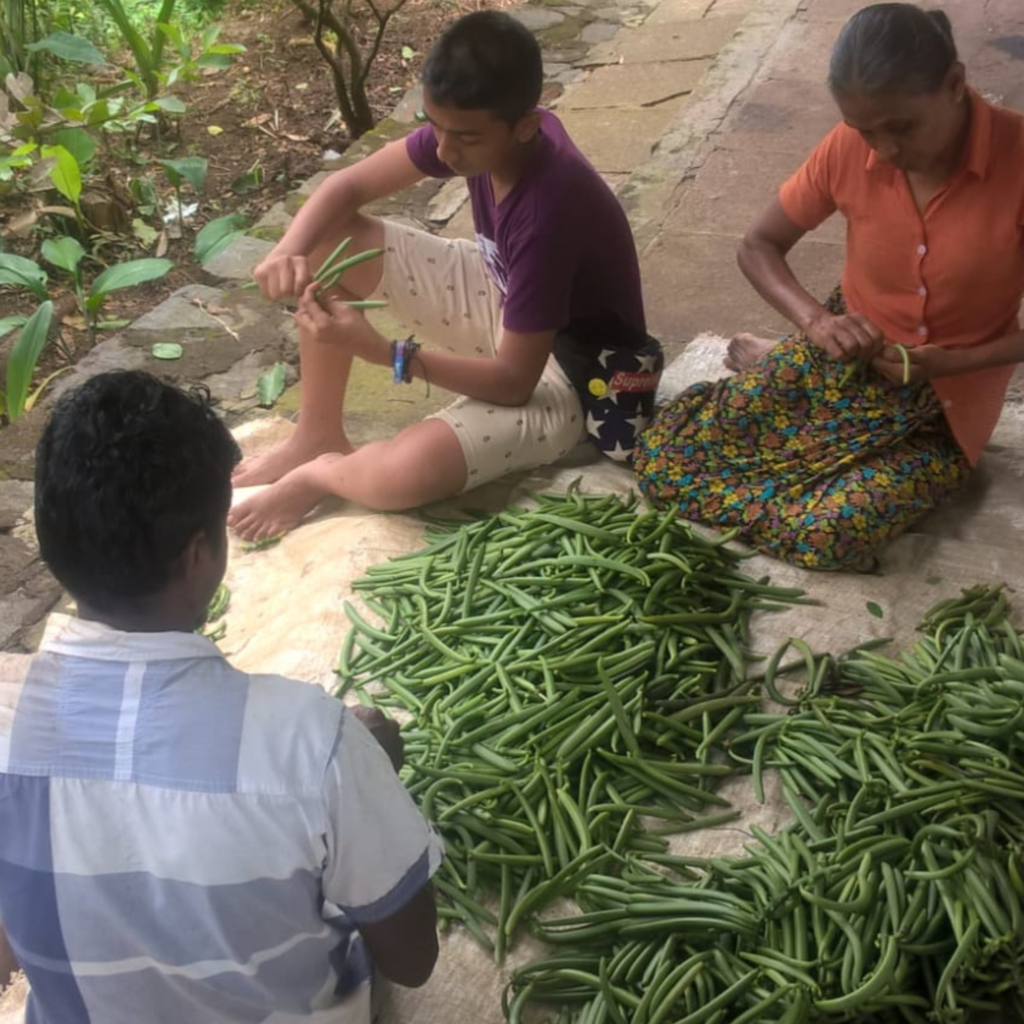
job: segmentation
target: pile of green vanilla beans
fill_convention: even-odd
[[[740,816],[715,791],[717,782],[737,769],[725,758],[725,740],[741,726],[744,712],[759,705],[759,682],[746,652],[750,614],[800,601],[800,590],[775,588],[745,576],[725,539],[704,540],[675,515],[643,511],[614,496],[587,497],[573,493],[540,497],[538,506],[432,530],[427,550],[374,567],[356,586],[383,624],[375,628],[348,605],[352,625],[341,658],[342,693],[353,685],[364,700],[408,712],[404,781],[446,843],[445,865],[435,879],[444,922],[460,922],[500,961],[519,927],[558,897],[572,894],[587,876],[639,856],[655,863],[669,855],[666,835],[730,821]]]
[[[999,588],[975,588],[931,610],[917,645],[893,658],[865,648],[816,660],[811,685],[788,714],[746,713],[744,733],[730,739],[731,755],[753,771],[755,791],[763,795],[762,772],[774,769],[797,820],[775,838],[755,829],[745,858],[676,858],[669,874],[635,856],[616,858],[615,872],[583,880],[574,894],[582,914],[534,924],[535,932],[558,947],[558,953],[514,971],[505,1011],[516,1022],[530,1000],[554,1004],[558,1021],[644,1024],[854,1021],[962,1024],[999,1010],[1013,1021],[1024,1018],[1024,646]]]
[[[404,781],[445,840],[447,858],[436,880],[444,921],[460,923],[500,960],[524,927],[553,948],[551,954],[513,970],[503,1005],[509,1021],[550,1019],[562,1024],[812,1024],[821,1020],[963,1024],[996,1009],[1024,1020],[1024,647],[1001,589],[977,587],[932,609],[913,648],[890,656],[877,644],[820,657],[795,640],[760,667],[748,650],[750,614],[803,601],[802,594],[748,578],[727,539],[705,540],[674,515],[639,511],[629,501],[573,494],[540,497],[538,507],[433,529],[426,550],[376,567],[357,586],[382,625],[371,626],[354,608],[338,674],[365,701],[408,712]],[[714,790],[723,777],[747,771],[761,801],[767,784],[781,792],[794,812],[794,824],[774,837],[752,828],[745,856],[709,859],[672,855],[665,836],[730,822],[739,816]],[[775,684],[793,648],[808,684],[791,702]],[[782,714],[762,710],[763,692],[790,705]],[[573,899],[580,913],[553,914],[559,896]]]

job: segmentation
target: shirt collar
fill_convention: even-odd
[[[967,87],[966,92],[971,108],[971,122],[965,146],[966,157],[964,163],[964,168],[978,178],[983,180],[987,175],[990,163],[992,126],[992,113],[990,105],[971,87]],[[864,169],[869,172],[878,169],[895,170],[881,159],[876,151],[868,146],[868,154]]]
[[[222,657],[221,652],[212,641],[197,634],[177,631],[153,632],[125,632],[114,629],[104,624],[59,613],[49,615],[40,648],[42,652],[120,662],[139,661],[157,661]]]

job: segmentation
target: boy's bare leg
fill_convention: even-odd
[[[343,418],[344,401],[353,358],[341,346],[319,343],[300,333],[299,342],[301,401],[297,427],[288,440],[264,454],[243,460],[233,474],[232,482],[235,487],[272,483],[306,462],[328,452],[348,454],[355,450],[345,434]],[[334,240],[312,254],[309,264],[318,268],[341,239],[350,235],[354,238],[346,253],[353,254],[372,248],[382,248],[384,243],[384,226],[380,219],[359,215],[339,229]],[[342,282],[347,297],[360,298],[370,295],[378,286],[382,271],[381,260],[371,260],[346,272]]]
[[[724,363],[727,368],[734,371],[744,370],[759,360],[778,344],[777,340],[759,337],[749,333],[740,333],[733,337],[728,344],[727,353],[724,359]]]
[[[329,493],[375,510],[394,511],[412,508],[459,494],[465,486],[467,470],[464,454],[454,430],[441,420],[429,419],[407,428],[390,440],[366,444],[351,454],[327,453],[299,466],[265,491],[240,504],[231,513],[230,523],[235,532],[247,540],[255,540],[292,529]]]
[[[8,985],[13,974],[19,970],[19,964],[7,939],[1,922],[0,924],[0,992]]]

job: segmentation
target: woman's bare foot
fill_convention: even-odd
[[[779,343],[775,340],[759,337],[749,333],[740,333],[733,337],[728,344],[727,354],[724,360],[725,367],[733,371],[742,371],[758,361]]]
[[[307,466],[303,465],[288,473],[265,490],[241,503],[228,513],[228,526],[245,541],[257,541],[288,531],[298,526],[309,512],[325,497],[325,493]]]
[[[341,432],[331,436],[305,438],[300,427],[285,441],[265,453],[243,459],[232,474],[232,486],[242,487],[275,483],[292,471],[323,454],[331,452],[347,455],[354,452],[355,448]]]

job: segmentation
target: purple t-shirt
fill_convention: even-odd
[[[504,296],[503,323],[505,328],[522,334],[561,329],[574,321],[617,316],[630,327],[645,328],[638,260],[631,230],[619,201],[570,138],[559,120],[550,112],[542,111],[540,144],[536,156],[501,204],[495,205],[488,174],[467,178],[477,242],[489,273]],[[453,177],[453,171],[438,158],[433,128],[429,124],[407,136],[407,151],[416,168],[430,177]]]

